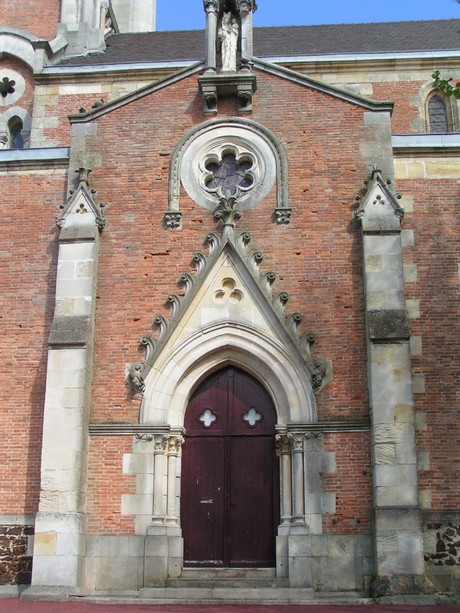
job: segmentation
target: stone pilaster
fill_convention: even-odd
[[[102,220],[87,185],[87,171],[80,169],[80,185],[69,201],[58,221],[60,231],[54,318],[50,334],[43,427],[40,504],[36,519],[32,584],[36,586],[76,586],[81,584],[85,554],[87,457],[95,309],[96,277],[99,237],[98,223]]]
[[[375,575],[372,586],[374,596],[420,592],[424,583],[424,568],[421,525],[418,500],[417,467],[412,390],[409,336],[405,300],[400,222],[403,212],[397,203],[395,196],[376,169],[367,183],[367,191],[361,198],[356,214],[361,221],[363,237],[364,278],[368,344],[368,381],[372,424]],[[405,421],[395,417],[404,414]]]

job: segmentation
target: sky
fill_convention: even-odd
[[[312,25],[340,23],[353,23],[418,20],[460,18],[460,5],[453,0],[385,0],[380,2],[373,0],[353,0],[349,1],[329,0],[283,0],[257,0],[258,7],[254,17],[254,26],[261,26]],[[202,0],[157,0],[157,30],[173,30],[202,29],[206,23]]]

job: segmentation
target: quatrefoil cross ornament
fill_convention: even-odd
[[[250,427],[252,427],[256,426],[258,422],[262,419],[262,416],[255,408],[251,407],[243,417],[244,421],[246,421]]]
[[[216,415],[211,411],[212,410],[208,408],[200,415],[199,420],[203,425],[206,428],[210,428],[212,425],[217,419]]]

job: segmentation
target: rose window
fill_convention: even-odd
[[[16,83],[14,80],[10,80],[8,77],[4,77],[4,78],[0,80],[0,93],[3,98],[6,98],[7,95],[15,92],[15,87]]]
[[[250,172],[253,167],[253,161],[246,159],[239,161],[233,153],[227,153],[223,155],[221,160],[208,159],[204,164],[207,172],[208,173],[204,180],[206,189],[212,192],[219,192],[224,193],[228,191],[233,195],[238,189],[243,190],[250,189],[254,183],[254,178]]]

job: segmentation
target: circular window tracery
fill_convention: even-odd
[[[16,82],[13,80],[11,80],[7,77],[5,77],[0,80],[0,94],[3,98],[7,98],[8,94],[12,94],[15,92],[15,88]]]
[[[276,177],[276,160],[270,145],[257,133],[243,126],[228,126],[214,127],[203,133],[190,143],[183,155],[181,166],[181,181],[188,195],[199,205],[210,210],[215,210],[219,204],[219,199],[227,192],[234,196],[238,195],[238,207],[242,210],[254,207],[271,189]]]
[[[242,152],[237,147],[229,147],[217,152],[213,151],[204,157],[200,164],[200,169],[202,170],[201,183],[204,189],[219,196],[228,191],[233,195],[238,191],[247,191],[253,188],[257,180],[258,171],[256,158],[247,151]]]
[[[19,73],[11,69],[2,69],[0,76],[0,107],[7,107],[12,105],[18,101],[22,97],[25,92],[26,84],[24,77]]]

